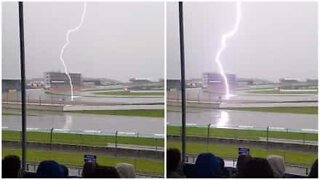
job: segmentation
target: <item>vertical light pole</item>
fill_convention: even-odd
[[[22,119],[22,129],[21,136],[22,156],[22,172],[25,172],[26,162],[26,97],[25,78],[25,56],[24,37],[24,28],[23,9],[23,2],[19,2],[19,25],[20,45],[20,59],[21,79],[21,99]]]
[[[185,139],[186,131],[186,103],[185,84],[185,63],[184,44],[184,35],[183,16],[183,2],[180,1],[179,4],[179,26],[180,46],[180,51],[181,71],[181,97],[182,117],[182,126],[181,131],[182,151],[182,162],[185,163],[186,149],[186,143]]]

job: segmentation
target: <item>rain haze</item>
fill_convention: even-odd
[[[242,16],[239,28],[237,33],[227,41],[227,45],[220,58],[226,73],[232,73],[244,78],[258,78],[277,81],[281,78],[292,78],[304,80],[307,78],[317,78],[317,42],[318,38],[317,29],[317,2],[242,2]],[[221,36],[232,29],[236,19],[236,3],[232,2],[184,2],[184,26],[186,66],[186,78],[200,78],[204,72],[219,72],[214,59],[221,43]],[[167,3],[167,78],[180,78],[180,73],[179,69],[180,65],[178,21],[178,3]]]
[[[69,72],[80,72],[85,77],[110,78],[125,81],[132,77],[143,78],[150,78],[156,80],[163,78],[164,66],[164,2],[158,2],[120,3],[112,2],[88,2],[86,14],[83,25],[78,31],[71,33],[70,38],[71,43],[66,49],[63,57],[68,67]],[[61,2],[57,3],[26,2],[24,5],[26,60],[26,72],[27,78],[36,78],[43,77],[43,73],[47,71],[57,71],[64,72],[59,56],[62,47],[66,41],[66,34],[67,30],[75,27],[79,24],[84,3]],[[18,6],[16,2],[5,2],[3,6],[3,33],[2,31],[3,43],[2,49],[3,57],[3,78],[20,78],[19,59]]]

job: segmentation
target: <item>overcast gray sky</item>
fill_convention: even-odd
[[[126,81],[131,77],[136,77],[153,78],[156,80],[164,76],[164,2],[125,2],[121,3],[111,2],[88,2],[86,15],[83,26],[76,32],[72,33],[70,37],[71,43],[65,51],[64,58],[68,67],[70,72],[80,72],[87,77],[100,77],[116,79]],[[63,67],[59,59],[59,54],[61,49],[65,42],[65,34],[68,29],[76,27],[79,23],[84,3],[76,2],[43,3],[39,2],[28,2],[24,4],[25,18],[26,67],[27,78],[42,77],[44,71],[59,71],[63,72]],[[2,53],[2,58],[3,78],[20,78],[19,59],[18,8],[17,3],[9,2],[3,4],[3,13],[2,36],[3,40]]]
[[[239,30],[236,35],[227,41],[227,47],[222,54],[221,60],[227,73],[235,73],[238,77],[257,78],[262,78],[276,81],[282,77],[303,79],[308,78],[317,78],[317,43],[318,39],[317,34],[317,2],[242,2],[242,18],[240,23]],[[186,74],[186,78],[200,78],[203,72],[218,72],[217,66],[214,61],[214,58],[220,45],[222,34],[228,31],[232,28],[235,21],[236,3],[230,2],[184,2],[184,9],[185,37]],[[178,20],[178,3],[169,2],[167,8],[167,78],[180,78],[179,66],[180,64],[179,47]]]

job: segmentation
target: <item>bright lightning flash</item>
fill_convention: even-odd
[[[238,30],[241,18],[241,2],[239,1],[238,0],[236,6],[237,4],[236,20],[234,26],[232,30],[226,33],[222,36],[221,45],[221,46],[219,49],[215,58],[215,60],[218,65],[219,71],[223,78],[225,86],[225,93],[226,99],[230,99],[231,96],[229,91],[229,87],[228,80],[225,73],[222,65],[220,61],[220,58],[223,51],[226,47],[226,41],[230,38],[235,35],[235,34]]]
[[[63,58],[63,55],[66,48],[70,43],[70,42],[69,38],[71,33],[76,31],[79,30],[83,23],[86,12],[86,1],[84,1],[83,11],[81,16],[81,20],[79,24],[79,25],[72,29],[69,29],[66,34],[66,42],[62,48],[60,54],[60,59],[64,67],[65,72],[69,80],[71,96],[71,100],[72,102],[74,98],[74,94],[72,80],[70,75],[68,71],[68,69]]]

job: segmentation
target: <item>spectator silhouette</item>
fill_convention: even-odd
[[[285,165],[283,157],[276,155],[270,155],[266,158],[270,165],[273,171],[273,174],[275,178],[283,178],[285,174]]]
[[[93,174],[93,178],[120,178],[120,177],[117,171],[114,167],[102,166],[98,166]]]
[[[14,155],[9,155],[5,157],[4,158],[2,161],[2,177],[5,178],[16,178],[18,177],[19,169],[20,171],[21,162],[19,157]]]
[[[249,155],[239,155],[237,161],[236,169],[237,169],[236,177],[241,178],[245,177],[244,176],[244,170],[246,166],[246,164],[253,158]]]
[[[313,178],[318,178],[318,159],[316,159],[311,168],[311,170],[308,177]]]
[[[210,178],[221,177],[222,172],[221,171],[219,163],[219,161],[216,156],[215,156],[211,153],[200,153],[202,154],[198,155],[195,165],[195,177],[198,178]]]
[[[178,170],[180,165],[181,165],[181,154],[179,150],[177,149],[168,149],[167,152],[167,177],[170,178],[181,178],[183,177],[179,172]]]
[[[65,165],[61,165],[62,168],[64,173],[64,177],[67,178],[69,175],[69,170]]]
[[[229,171],[225,168],[225,164],[224,160],[220,157],[217,156],[217,158],[219,162],[219,164],[221,171],[222,175],[221,173],[221,177],[227,178],[231,176],[230,175]]]
[[[270,165],[266,159],[262,158],[253,158],[246,163],[246,167],[244,169],[244,178],[272,178],[274,177],[272,169]]]
[[[93,177],[93,175],[95,171],[98,166],[99,165],[95,162],[86,162],[83,166],[82,173],[82,177],[85,178],[89,178]]]
[[[134,178],[136,177],[135,170],[134,166],[132,164],[124,163],[118,163],[115,167],[117,171],[119,174],[120,178]]]
[[[51,160],[45,160],[40,163],[37,169],[37,176],[41,178],[61,178],[65,177],[65,172],[63,167],[55,161]]]

